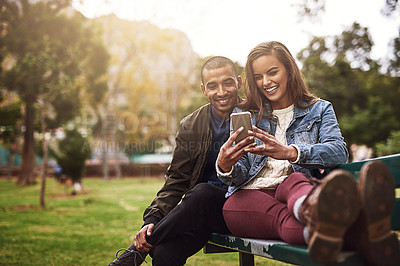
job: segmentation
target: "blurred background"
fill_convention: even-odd
[[[149,1],[124,0],[0,0],[0,175],[9,179],[15,178],[19,185],[35,184],[37,178],[55,175],[60,181],[76,183],[78,189],[83,177],[100,176],[105,180],[131,176],[162,176],[171,159],[175,136],[180,119],[207,102],[200,89],[200,70],[203,62],[211,55],[221,55],[232,58],[241,73],[250,49],[261,42],[276,40],[285,44],[296,58],[312,92],[332,102],[353,161],[400,152],[400,3],[396,0],[292,0],[285,1],[259,0],[236,1],[192,0]]]

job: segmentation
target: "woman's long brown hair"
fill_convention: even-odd
[[[254,79],[254,73],[252,65],[253,61],[261,56],[270,55],[275,56],[284,66],[288,74],[288,78],[287,85],[289,96],[295,105],[300,108],[305,108],[316,102],[317,97],[310,93],[308,88],[294,58],[286,46],[279,42],[275,41],[264,42],[256,46],[249,54],[245,67],[245,75],[246,79],[245,84],[245,89],[246,99],[237,106],[241,109],[256,112],[258,112],[257,123],[260,121],[263,116],[272,117],[272,109],[269,100],[260,92]],[[303,102],[308,102],[314,100],[311,104],[304,106],[299,104],[300,99]],[[267,113],[264,115],[264,107]]]

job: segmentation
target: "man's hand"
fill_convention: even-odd
[[[147,224],[149,225],[145,225],[136,235],[135,238],[135,242],[134,244],[136,249],[141,252],[145,252],[146,253],[150,251],[150,250],[153,246],[146,241],[146,235],[149,236],[151,235],[154,227],[154,224]]]

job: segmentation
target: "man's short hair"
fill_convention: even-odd
[[[203,84],[204,82],[204,78],[203,74],[204,70],[209,70],[221,68],[227,66],[225,65],[230,65],[236,77],[238,76],[237,70],[235,65],[231,59],[221,56],[214,56],[210,58],[204,63],[204,64],[201,70],[201,80]]]

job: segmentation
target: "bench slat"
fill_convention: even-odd
[[[354,175],[358,181],[358,179],[359,173],[361,168],[364,163],[371,161],[376,161],[378,160],[384,162],[389,168],[391,172],[395,182],[396,187],[400,187],[400,154],[396,154],[394,155],[386,156],[377,158],[369,159],[363,161],[350,163],[343,164],[339,166],[339,168],[344,169],[348,171]]]
[[[220,246],[231,249],[231,251],[237,251],[249,253],[255,255],[298,265],[319,265],[310,260],[307,248],[307,246],[295,245],[289,245],[282,241],[266,240],[242,238],[228,235],[213,234],[210,241],[207,245],[213,245]],[[339,256],[337,262],[330,264],[331,265],[364,265],[361,256],[355,252],[342,252]],[[204,248],[204,253],[210,253],[205,250]]]

